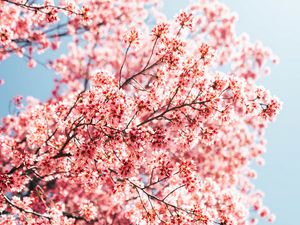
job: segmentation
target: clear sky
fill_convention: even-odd
[[[249,33],[251,40],[262,40],[263,44],[272,48],[275,53],[279,56],[281,60],[280,64],[272,67],[272,75],[259,81],[265,86],[274,94],[278,96],[284,102],[283,109],[276,122],[270,125],[266,135],[268,140],[268,152],[265,154],[266,164],[263,168],[258,168],[258,178],[255,182],[258,188],[264,190],[266,194],[265,201],[272,211],[277,214],[277,218],[276,225],[295,225],[300,224],[300,220],[298,216],[300,213],[300,148],[298,142],[300,138],[300,95],[300,0],[220,0],[228,5],[239,14],[239,21],[237,25],[238,32],[245,32]],[[0,116],[5,116],[8,112],[8,102],[15,94],[30,95],[45,100],[49,95],[52,85],[53,73],[40,66],[34,70],[27,69],[26,64],[22,59],[15,57],[11,57],[7,60],[0,63],[0,79],[4,79],[6,84],[0,88]],[[165,0],[164,10],[170,19],[181,9],[185,7],[188,1],[184,0]],[[269,224],[262,221],[261,225]]]

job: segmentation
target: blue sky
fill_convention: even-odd
[[[277,214],[277,218],[276,225],[294,225],[299,224],[300,206],[300,148],[298,142],[300,138],[300,63],[300,0],[294,0],[220,0],[228,5],[239,14],[239,21],[237,25],[238,32],[245,32],[249,33],[251,40],[262,40],[263,44],[272,48],[275,53],[280,57],[280,64],[272,67],[272,75],[259,81],[265,86],[274,94],[278,96],[284,102],[283,109],[276,122],[270,125],[266,135],[268,140],[268,151],[265,156],[266,164],[263,168],[258,168],[258,178],[255,182],[258,188],[264,190],[266,194],[265,201],[272,211]],[[21,94],[25,96],[30,95],[45,100],[49,95],[52,85],[53,73],[40,66],[34,70],[28,70],[26,64],[23,59],[14,56],[0,63],[0,78],[5,80],[6,84],[0,88],[0,116],[5,116],[8,112],[9,101],[14,95]],[[167,14],[170,19],[182,8],[187,5],[188,1],[182,0],[165,0],[164,10]],[[263,221],[259,224],[264,225],[269,223]]]

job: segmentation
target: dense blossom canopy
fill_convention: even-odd
[[[213,0],[198,0],[179,13],[173,21],[168,21],[159,10],[159,2],[151,0],[72,0],[46,1],[24,0],[0,0],[0,60],[4,60],[12,54],[27,58],[29,67],[36,66],[35,56],[46,51],[59,49],[60,42],[68,42],[68,52],[47,62],[46,66],[59,74],[50,99],[45,102],[29,97],[16,96],[12,101],[18,113],[2,118],[0,132],[0,224],[200,224],[239,225],[256,224],[259,216],[273,222],[274,217],[263,203],[263,193],[255,188],[252,180],[257,176],[252,167],[254,163],[263,164],[262,155],[265,151],[264,131],[268,123],[274,120],[281,106],[280,102],[262,87],[256,85],[257,79],[269,73],[268,63],[275,63],[279,60],[259,42],[251,43],[246,34],[239,35],[235,33],[236,14],[230,11],[225,5]]]

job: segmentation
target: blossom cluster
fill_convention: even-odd
[[[146,21],[150,15],[162,19],[154,1],[94,1],[62,1],[56,6],[48,1],[40,5],[6,1],[0,3],[4,8],[0,13],[19,15],[0,23],[1,60],[13,53],[23,53],[28,50],[30,59],[34,58],[34,51],[47,48],[52,39],[47,35],[54,33],[55,37],[68,35],[73,37],[68,46],[69,52],[53,60],[48,64],[60,77],[54,80],[55,85],[51,98],[45,102],[17,96],[12,100],[19,112],[2,118],[0,129],[0,211],[0,224],[155,224],[246,225],[255,224],[258,218],[264,218],[272,222],[275,217],[263,202],[263,193],[255,188],[253,181],[256,176],[251,163],[262,164],[265,147],[264,131],[268,124],[275,119],[281,107],[280,101],[266,90],[256,84],[256,80],[263,75],[269,63],[276,58],[271,51],[258,43],[253,44],[244,35],[238,36],[234,31],[236,16],[224,5],[216,1],[200,0],[178,14],[174,21],[160,21],[150,29]],[[22,19],[34,29],[27,28],[18,34],[14,28]],[[28,48],[19,43],[16,39],[31,40]],[[64,12],[68,18],[67,25],[58,22]],[[43,29],[56,22],[57,29],[49,28],[49,33]],[[46,11],[47,20],[38,20]],[[60,33],[60,28],[68,30]],[[136,43],[143,47],[135,48]]]

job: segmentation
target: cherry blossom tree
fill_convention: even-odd
[[[269,122],[273,121],[281,107],[279,100],[262,87],[257,85],[257,79],[270,73],[269,64],[278,62],[277,57],[259,42],[252,43],[246,34],[235,34],[236,15],[223,4],[214,0],[197,0],[170,22],[160,11],[160,2],[152,0],[61,0],[57,1],[13,0],[0,0],[0,60],[4,60],[13,54],[26,58],[31,69],[40,63],[59,74],[50,98],[45,103],[31,97],[16,96],[12,101],[17,112],[2,118],[0,129],[0,224],[202,224],[237,225],[256,224],[261,216],[272,223],[274,216],[263,203],[263,193],[255,188],[253,180],[257,176],[252,164],[264,164],[262,155],[265,151],[264,131]],[[68,43],[68,52],[56,58],[49,59],[46,64],[37,60],[37,55],[58,49],[61,43]]]

